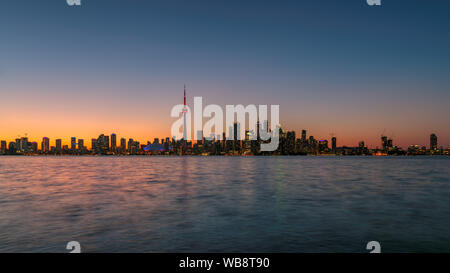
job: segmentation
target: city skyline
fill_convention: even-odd
[[[312,135],[307,135],[307,130],[303,130],[298,134],[294,131],[284,131],[280,127],[280,146],[273,152],[262,153],[257,146],[264,142],[259,137],[253,141],[248,138],[250,132],[246,131],[246,139],[237,139],[237,133],[240,124],[236,121],[227,135],[224,131],[222,139],[206,139],[202,131],[197,132],[201,140],[187,141],[174,139],[170,137],[160,138],[155,138],[142,143],[134,138],[127,139],[123,137],[117,138],[117,134],[113,133],[109,135],[103,134],[89,140],[71,137],[69,144],[64,144],[60,138],[54,140],[55,145],[52,147],[50,138],[44,136],[40,144],[36,141],[32,140],[27,137],[16,138],[15,141],[9,142],[0,139],[0,155],[29,154],[72,154],[76,155],[89,154],[114,154],[118,155],[131,154],[151,154],[155,151],[163,154],[167,153],[182,154],[201,154],[208,153],[212,155],[229,154],[233,155],[260,154],[289,154],[293,155],[322,154],[330,154],[353,155],[357,154],[372,155],[386,155],[449,154],[450,148],[439,145],[437,134],[432,133],[429,137],[429,146],[412,144],[406,149],[395,145],[393,139],[384,135],[380,136],[380,146],[374,147],[368,147],[363,139],[355,146],[338,145],[337,137],[333,135],[328,139],[317,139]],[[225,139],[229,134],[234,135],[234,140]],[[262,125],[262,130],[266,131],[269,127]],[[84,145],[91,142],[90,146]]]
[[[55,142],[55,146],[50,146],[50,137],[44,136],[42,138],[40,151],[45,152],[50,151],[50,147],[58,149],[59,146],[59,153],[64,146],[70,147],[71,151],[75,151],[79,145],[86,150],[94,150],[96,138],[90,138],[91,141],[86,141],[92,145],[84,145],[85,138],[70,137],[70,141],[66,143],[61,137],[56,137]],[[184,140],[188,134],[193,141],[189,140],[190,143],[195,143],[204,136],[203,131],[197,132],[192,131],[188,133],[187,131],[186,116],[188,109],[186,90],[186,84],[184,84],[183,97],[183,107],[181,112],[183,119],[183,126],[182,135]],[[402,149],[406,149],[413,146],[420,147],[427,147],[425,144],[410,144],[406,147],[393,143],[393,134],[389,136],[385,134],[386,129],[384,129],[380,136],[381,136],[381,147],[397,147]],[[225,136],[234,136],[234,139],[237,139],[235,131],[239,131],[240,123],[235,121],[234,124],[235,128],[230,127],[228,133],[223,132],[215,132],[210,136],[215,139],[216,136],[225,138]],[[430,134],[429,150],[444,149],[444,146],[438,146],[437,137],[435,133]],[[333,144],[333,147],[336,148],[336,133],[329,133],[330,137],[320,137],[316,140],[321,142],[330,140]],[[111,133],[110,136],[102,133],[100,136],[106,135],[109,144],[109,137],[111,137],[111,151],[114,151],[117,143],[117,133]],[[19,135],[15,138],[11,140],[5,139],[6,143],[18,143],[18,140],[23,139],[28,139],[28,133],[25,133],[24,136]],[[365,140],[361,138],[358,142],[359,147],[363,142],[363,146],[369,149],[379,149],[378,145],[373,147],[367,144]],[[135,138],[129,137],[129,141],[133,142],[149,144],[153,142],[147,140],[152,138],[148,138],[144,142]],[[175,141],[174,136],[166,137],[153,137],[154,141],[161,139],[169,139]],[[265,120],[260,123],[268,130],[269,126],[268,120]],[[306,139],[306,134],[307,130],[303,129],[301,130],[302,140]],[[246,118],[244,130],[249,129],[248,119]],[[357,145],[347,145],[345,144],[340,147],[357,147]],[[121,144],[128,139],[122,137],[120,140]],[[288,133],[293,133],[295,136],[295,130],[287,130]],[[191,121],[192,125],[188,127],[194,128],[193,125],[194,121]],[[33,141],[32,144],[37,146],[37,142]],[[258,122],[257,127],[258,129],[260,120]],[[199,135],[202,137],[195,138]],[[286,127],[282,129],[286,131]],[[6,147],[9,145],[3,145]]]

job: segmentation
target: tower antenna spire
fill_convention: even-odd
[[[186,114],[188,111],[186,104],[186,86],[184,83],[184,99],[183,116],[183,138],[184,144],[186,144],[187,136],[187,127],[186,118]]]

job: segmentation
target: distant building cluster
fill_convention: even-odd
[[[118,143],[116,134],[106,135],[102,134],[96,138],[91,139],[91,149],[86,148],[84,139],[70,138],[70,145],[62,145],[62,139],[55,139],[54,146],[50,146],[50,139],[45,136],[39,146],[37,142],[30,142],[27,137],[18,138],[13,142],[0,141],[0,155],[372,155],[376,156],[391,155],[449,155],[450,149],[438,148],[438,137],[434,134],[430,134],[430,145],[428,149],[424,146],[412,145],[406,150],[393,145],[393,139],[381,135],[381,148],[369,149],[362,140],[356,147],[337,146],[337,138],[333,136],[330,143],[325,139],[316,139],[312,136],[307,136],[306,130],[302,130],[298,139],[295,131],[283,131],[280,127],[278,150],[271,152],[260,152],[261,143],[270,142],[261,140],[258,133],[257,140],[250,140],[250,136],[253,132],[245,131],[245,139],[238,139],[239,124],[235,123],[230,133],[236,134],[234,140],[225,140],[225,132],[221,138],[213,136],[205,138],[201,131],[197,132],[199,138],[196,142],[172,139],[168,137],[164,139],[155,138],[153,142],[141,143],[132,139],[121,138]]]

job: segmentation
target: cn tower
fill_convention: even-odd
[[[184,85],[184,101],[183,114],[184,121],[183,126],[183,139],[186,143],[187,138],[187,134],[186,117],[187,110],[186,101],[186,85]]]

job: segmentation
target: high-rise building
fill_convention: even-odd
[[[28,152],[36,153],[38,150],[38,143],[36,142],[31,142],[28,149]]]
[[[295,131],[288,131],[286,134],[286,151],[283,152],[286,152],[288,154],[292,154],[296,153],[295,145],[296,135]]]
[[[112,133],[114,134],[111,134],[111,151],[114,152],[115,152],[117,147],[116,139],[116,137],[117,139],[116,134]]]
[[[233,134],[234,140],[239,140],[241,139],[240,132],[240,124],[236,122],[233,125]]]
[[[108,135],[104,135],[103,142],[103,150],[106,152],[110,150],[110,139]]]
[[[317,152],[318,148],[317,142],[314,137],[315,136],[310,136],[308,142],[308,152],[315,153]]]
[[[126,140],[125,138],[121,138],[120,141],[120,152],[126,152]]]
[[[306,130],[302,130],[302,133],[301,138],[302,142],[304,142],[305,144],[306,140]]]
[[[436,150],[438,147],[438,141],[437,137],[434,133],[430,135],[430,150]]]
[[[75,151],[76,149],[76,144],[77,146],[76,139],[75,137],[71,137],[71,146],[70,146],[72,151]]]
[[[332,151],[335,152],[336,152],[337,145],[337,141],[336,137],[332,137]]]
[[[128,141],[128,152],[130,152],[131,154],[132,150],[134,144],[134,141],[131,137]]]
[[[326,152],[328,149],[328,140],[319,140],[318,144],[318,148],[320,152]]]
[[[80,151],[84,150],[84,139],[78,139],[78,148]]]
[[[21,140],[22,139],[18,138],[16,140],[15,138],[15,143],[14,147],[15,146],[14,148],[15,152],[20,152],[21,150]]]
[[[109,136],[105,136],[104,134],[101,134],[97,139],[95,143],[95,149],[93,144],[93,151],[98,154],[105,154],[108,152],[109,148]]]
[[[91,150],[92,152],[96,152],[97,150],[97,139],[93,138],[91,140]]]
[[[0,154],[5,154],[7,149],[7,145],[6,141],[1,141],[0,148]]]
[[[120,143],[120,152],[124,153],[126,150],[126,140],[125,138],[121,138]]]
[[[388,143],[387,147],[389,148],[393,148],[393,140],[392,139],[388,139]]]
[[[17,150],[16,145],[16,143],[14,142],[10,142],[8,146],[8,152],[9,154],[13,154],[16,153],[16,148]]]
[[[387,150],[388,146],[388,140],[387,136],[381,136],[381,142],[382,148],[383,150]]]
[[[20,151],[23,152],[27,152],[29,149],[28,138],[26,137],[22,137],[20,140]]]
[[[56,148],[56,152],[61,153],[62,151],[62,140],[60,139],[56,139],[56,143],[55,144]]]
[[[48,137],[43,137],[42,143],[41,145],[41,149],[43,153],[48,153],[50,149],[50,147],[49,142],[50,142]]]

